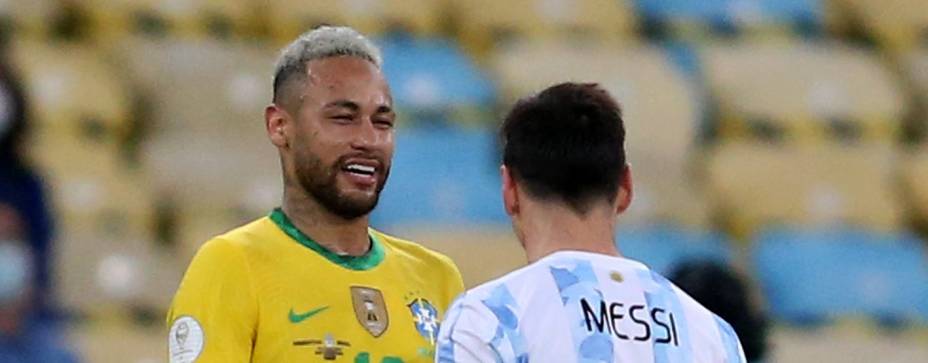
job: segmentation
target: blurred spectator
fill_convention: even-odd
[[[35,280],[35,298],[45,316],[49,312],[50,300],[50,245],[52,237],[52,223],[50,214],[46,204],[42,181],[25,161],[23,148],[28,124],[27,108],[21,85],[9,67],[0,55],[0,203],[8,204],[23,217],[26,228],[24,241],[34,252]]]
[[[767,341],[768,322],[766,317],[750,302],[748,290],[745,281],[727,266],[718,262],[697,260],[685,262],[673,268],[669,278],[679,287],[701,304],[730,324],[737,334],[743,347],[748,362],[761,362],[765,358],[768,346]]]
[[[57,329],[49,322],[37,319],[32,302],[33,287],[30,283],[33,272],[31,251],[24,240],[26,225],[14,208],[0,204],[0,363],[18,363],[41,362],[45,363],[76,362],[75,358],[62,344],[63,339],[59,337]]]

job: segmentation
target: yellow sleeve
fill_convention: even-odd
[[[257,303],[249,267],[240,248],[226,240],[214,239],[203,245],[194,258],[187,270],[175,296],[167,318],[169,329],[169,362],[225,363],[250,362],[257,323]]]
[[[447,279],[445,294],[448,305],[450,305],[458,296],[464,292],[464,285],[461,273],[454,262],[448,256],[441,256],[449,271],[447,274],[448,278]],[[451,306],[444,306],[440,308],[444,310]]]

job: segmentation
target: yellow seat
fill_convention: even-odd
[[[137,284],[153,288],[158,282],[147,283],[140,281],[151,276],[160,264],[152,264],[145,269],[133,270],[124,276],[110,276],[110,274],[122,274],[122,267],[106,263],[108,255],[119,252],[117,257],[125,255],[145,260],[147,256],[137,256],[142,247],[149,246],[154,242],[156,206],[147,178],[124,166],[116,159],[117,155],[85,150],[74,144],[48,144],[40,154],[48,154],[54,157],[40,156],[44,161],[40,164],[50,192],[50,202],[56,221],[55,261],[59,302],[69,308],[87,312],[98,309],[101,303],[119,300],[123,303],[133,303],[144,296],[145,291],[125,291],[129,285]],[[137,261],[132,259],[127,265],[134,268]],[[119,282],[124,278],[132,281]],[[113,283],[104,282],[116,279]]]
[[[58,1],[52,0],[34,0],[30,1],[8,1],[0,5],[0,21],[11,30],[14,35],[34,38],[42,38],[48,36],[51,28],[58,15],[59,6]]]
[[[928,223],[928,146],[924,145],[907,155],[902,169],[903,181],[905,187],[906,203],[918,220],[924,223]]]
[[[263,116],[264,107],[271,102],[274,51],[266,48],[204,40],[191,41],[183,40],[133,40],[114,47],[113,52],[118,55],[149,104],[151,131],[142,142],[140,153],[142,167],[150,177],[154,188],[161,194],[173,196],[181,203],[188,200],[208,205],[219,203],[222,208],[240,203],[254,203],[266,207],[265,200],[275,198],[273,192],[263,191],[264,184],[276,192],[280,186],[279,162],[275,149],[266,138]]]
[[[738,237],[744,239],[764,224],[785,224],[799,226],[819,226],[836,223],[848,223],[878,230],[890,231],[900,226],[899,201],[892,167],[895,156],[893,148],[885,143],[853,146],[817,145],[786,147],[733,141],[723,143],[712,150],[707,159],[707,192],[718,216],[727,221],[729,229]]]
[[[494,43],[512,38],[551,39],[576,41],[580,38],[612,42],[632,39],[635,25],[633,16],[634,12],[629,2],[616,0],[593,0],[581,1],[559,0],[517,0],[507,1],[485,0],[453,0],[451,4],[452,13],[456,17],[459,28],[458,36],[468,48],[479,53],[484,53],[491,48]]]
[[[21,74],[30,111],[36,122],[34,131],[43,137],[79,140],[89,145],[106,145],[114,149],[123,141],[130,127],[132,97],[127,85],[123,83],[119,73],[93,49],[73,44],[46,43],[19,41],[13,44],[11,51],[14,64]]]
[[[397,231],[397,237],[412,240],[446,255],[453,260],[461,272],[466,287],[473,287],[501,276],[526,264],[525,254],[520,244],[509,229],[489,230],[485,229],[477,231],[471,230],[467,231],[458,229],[424,229]]]
[[[310,1],[288,0],[270,0],[261,2],[260,6],[266,18],[270,34],[279,43],[288,43],[301,34],[321,24],[352,26],[361,32],[371,36],[393,30],[400,29],[419,35],[432,35],[438,33],[442,26],[441,18],[443,10],[443,2],[426,0],[380,0],[376,1],[364,0],[314,0]]]
[[[904,62],[906,73],[913,82],[915,91],[923,103],[928,104],[928,48],[926,48],[908,53],[904,58]],[[928,123],[928,118],[923,122]]]
[[[889,141],[895,135],[900,126],[905,106],[905,100],[892,75],[880,62],[877,57],[861,49],[838,46],[806,45],[747,44],[708,47],[701,52],[705,73],[710,88],[720,105],[722,137],[742,137],[749,132],[753,122],[760,121],[784,132],[789,138],[818,141],[850,128],[864,139]]]
[[[171,1],[149,0],[88,0],[80,3],[92,21],[94,36],[107,42],[130,34],[168,35],[186,38],[216,37],[221,38],[256,35],[257,19],[251,3],[247,1],[203,0],[175,0]]]
[[[162,132],[206,133],[219,131],[223,129],[259,133],[263,132],[263,111],[265,106],[271,102],[273,69],[276,50],[242,43],[222,42],[208,39],[190,40],[167,39],[153,40],[136,37],[115,43],[109,50],[111,55],[124,71],[128,79],[139,92],[150,110],[150,129],[155,134]]]
[[[873,33],[878,41],[886,45],[892,50],[900,51],[915,48],[920,44],[924,44],[928,35],[928,13],[925,9],[926,5],[923,0],[888,0],[882,1],[860,0],[838,0],[850,15],[862,21],[865,29]]]
[[[490,61],[490,66],[496,74],[506,104],[556,83],[571,81],[600,83],[616,97],[622,107],[627,131],[627,150],[635,187],[635,199],[628,213],[620,219],[629,222],[651,219],[668,219],[693,225],[705,225],[707,213],[700,195],[695,189],[691,171],[700,110],[695,98],[680,72],[675,69],[658,48],[650,46],[604,47],[545,42],[528,42],[502,48]]]

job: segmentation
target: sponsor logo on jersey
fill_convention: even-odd
[[[380,337],[389,326],[389,319],[384,299],[381,291],[370,287],[352,286],[350,288],[354,310],[359,323],[370,333],[375,337]]]
[[[316,339],[298,340],[293,342],[293,346],[315,346],[315,355],[320,356],[325,360],[335,360],[344,354],[344,349],[345,349],[351,346],[350,342],[341,340],[336,340],[331,333],[326,333],[323,339]]]
[[[318,308],[308,311],[304,313],[297,313],[291,308],[288,315],[288,318],[291,323],[296,324],[300,323],[305,320],[328,309],[328,306],[323,306]]]

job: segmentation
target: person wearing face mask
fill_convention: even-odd
[[[25,226],[22,220],[14,208],[0,204],[0,363],[29,363],[33,362],[62,363],[76,362],[75,357],[60,343],[64,341],[55,326],[44,320],[37,319],[33,297],[32,276],[34,272],[32,253],[25,241],[23,230]]]
[[[29,123],[26,100],[19,82],[12,70],[4,60],[0,48],[0,203],[5,203],[22,215],[26,230],[24,242],[33,251],[34,281],[34,302],[40,306],[39,311],[42,316],[51,317],[50,301],[51,275],[50,257],[53,223],[47,206],[43,183],[39,176],[25,160],[24,153],[26,134]]]

